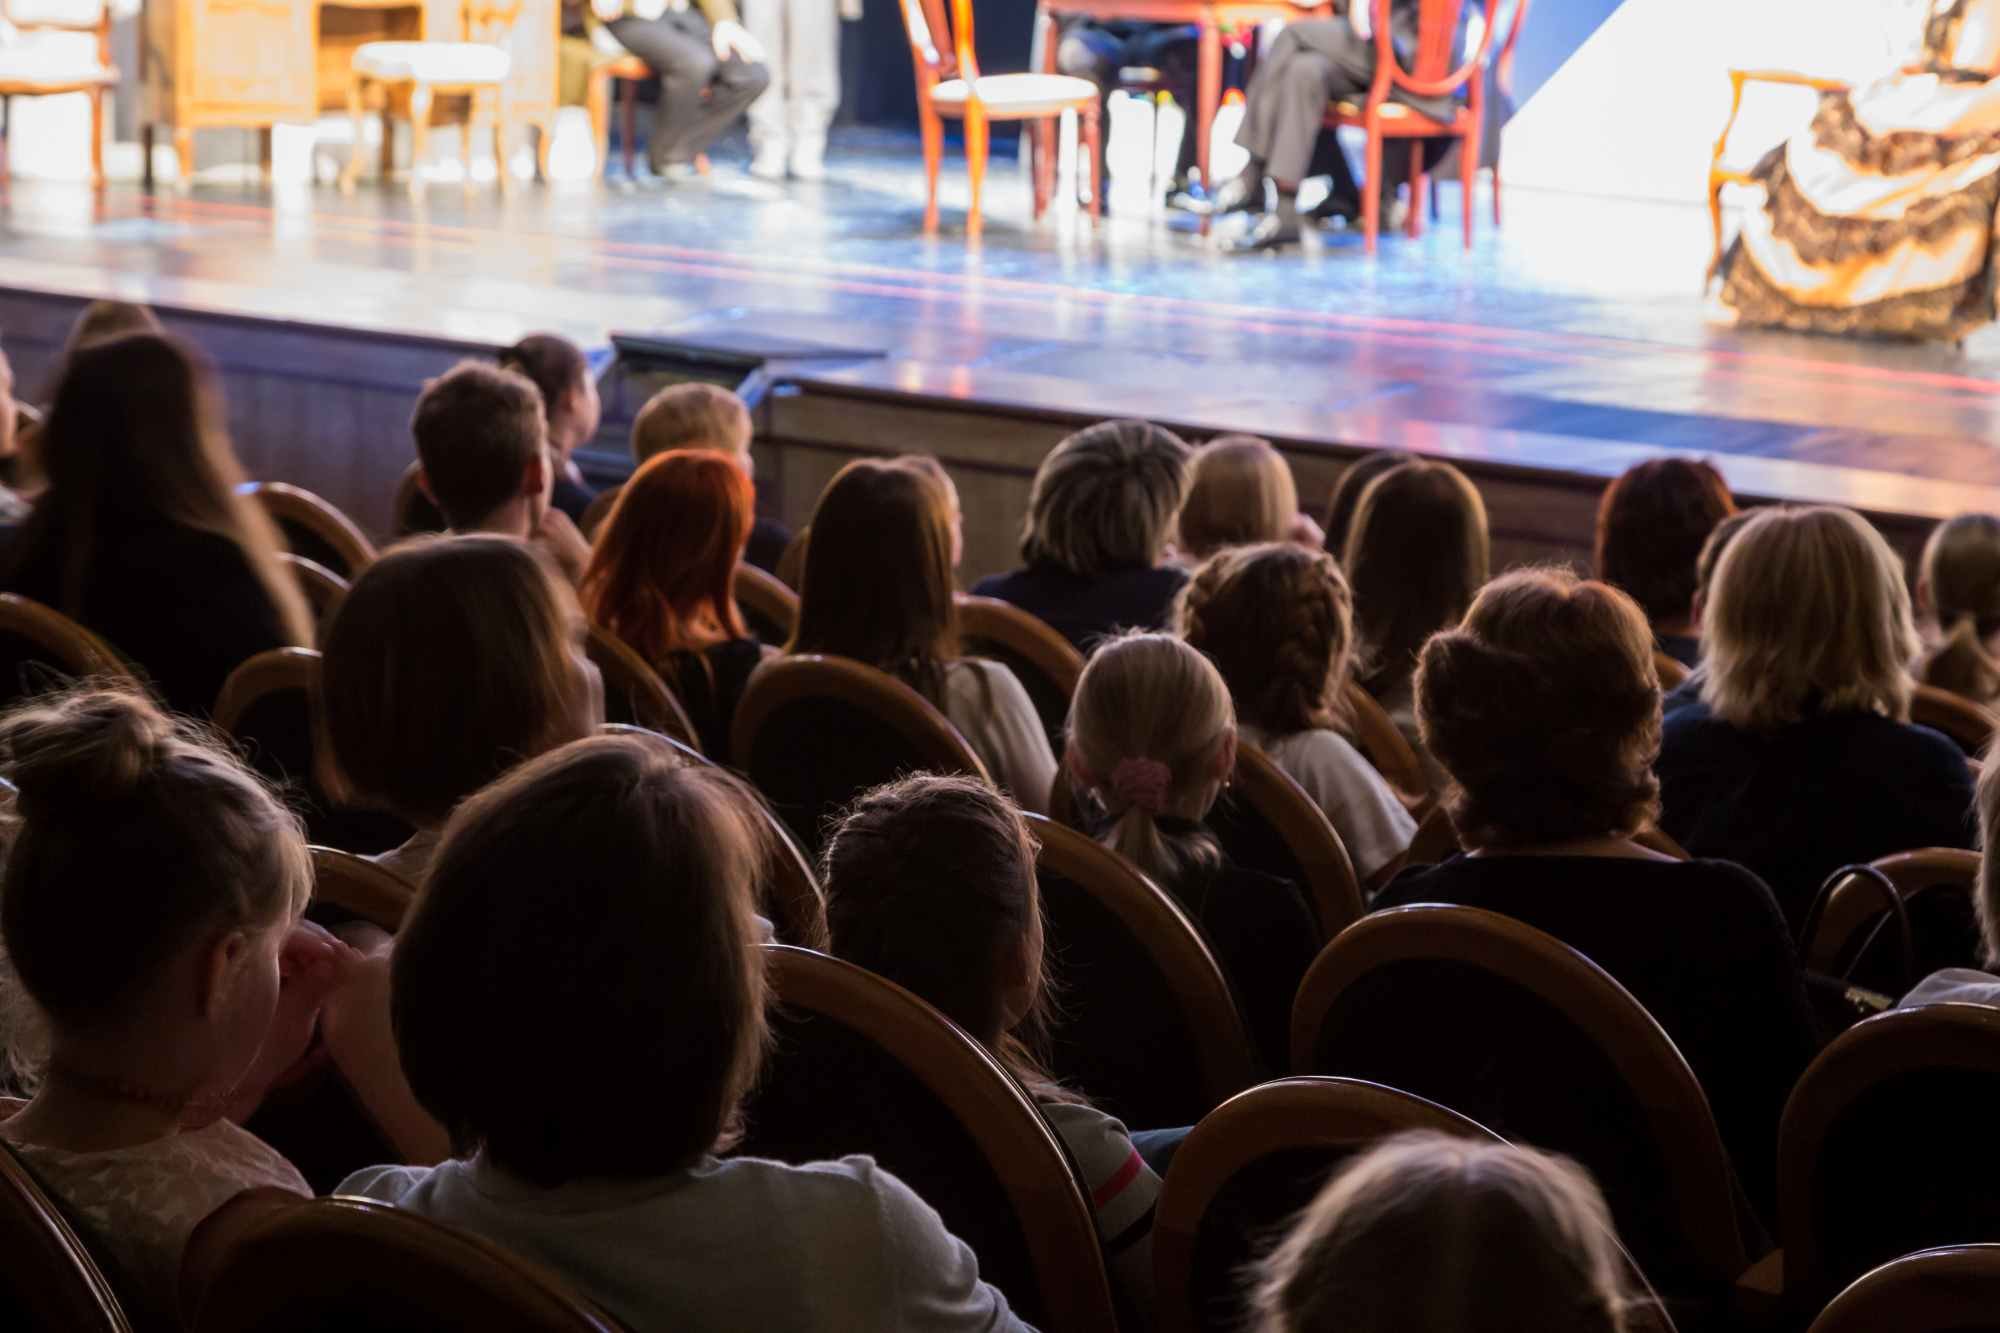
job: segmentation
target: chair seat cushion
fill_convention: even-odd
[[[68,88],[98,84],[109,85],[118,82],[117,69],[98,64],[92,51],[75,52],[67,50],[55,43],[23,40],[16,42],[0,42],[0,83],[15,89],[30,89],[35,87]]]
[[[979,101],[997,110],[1019,114],[1040,110],[1059,111],[1076,104],[1095,101],[1099,94],[1098,86],[1084,78],[1055,74],[1023,73],[980,77],[975,83]],[[971,87],[963,78],[941,81],[931,91],[932,103],[945,107],[962,106],[968,101]]]
[[[366,43],[357,48],[352,58],[352,69],[357,73],[381,79],[407,79],[434,84],[498,83],[505,80],[510,70],[510,55],[505,49],[490,44],[466,42],[380,41]]]

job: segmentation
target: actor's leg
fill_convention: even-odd
[[[702,115],[702,92],[715,74],[716,64],[709,42],[672,20],[679,16],[670,14],[657,19],[621,18],[606,26],[619,44],[639,57],[661,78],[648,159],[656,171],[668,164],[690,162],[696,150],[686,146],[685,137]]]
[[[842,28],[837,0],[787,0],[791,7],[789,22],[789,128],[793,149],[793,173],[804,179],[816,179],[824,174],[823,161],[828,130],[839,108]]]
[[[797,94],[790,77],[797,64],[794,22],[794,9],[811,6],[812,0],[740,0],[740,13],[745,30],[767,51],[769,80],[768,90],[748,110],[748,130],[753,155],[752,174],[774,179],[783,177],[790,146],[788,98]]]

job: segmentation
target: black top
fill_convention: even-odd
[[[1631,992],[1662,1026],[1700,1080],[1745,1186],[1767,1215],[1774,1193],[1778,1125],[1787,1096],[1818,1048],[1818,1036],[1790,932],[1771,892],[1753,873],[1724,860],[1669,862],[1601,857],[1457,856],[1435,866],[1413,868],[1393,880],[1377,898],[1377,908],[1446,902],[1508,915],[1577,949]]]
[[[1692,635],[1663,635],[1655,637],[1658,650],[1692,670],[1700,664],[1700,638]]]
[[[973,589],[974,595],[1004,600],[1042,619],[1087,655],[1099,640],[1126,629],[1160,630],[1167,628],[1174,599],[1189,576],[1176,566],[1128,569],[1089,578],[1051,564],[1038,564],[980,580]]]
[[[596,497],[596,492],[587,486],[575,481],[558,471],[551,493],[551,506],[566,514],[573,522],[581,525],[585,511]]]
[[[78,608],[61,606],[61,549],[55,542],[32,564],[14,573],[6,589],[69,614],[102,637],[147,674],[170,709],[205,717],[211,712],[226,676],[251,655],[289,643],[272,600],[235,543],[223,536],[162,522],[107,530],[92,553]]]
[[[1766,732],[1752,732],[1715,718],[1696,691],[1684,688],[1669,697],[1657,770],[1663,788],[1662,828],[1693,855],[1729,858],[1753,871],[1770,886],[1796,932],[1824,879],[1843,865],[1931,846],[1966,848],[1974,846],[1973,778],[1959,746],[1936,731],[1864,711],[1821,714]]]
[[[701,652],[684,650],[670,653],[658,668],[695,726],[702,753],[719,764],[729,761],[729,740],[735,710],[751,675],[762,660],[762,647],[755,639],[728,640]]]
[[[777,519],[759,515],[754,522],[743,558],[752,566],[775,576],[781,561],[793,538],[792,531]]]

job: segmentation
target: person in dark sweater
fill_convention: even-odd
[[[1653,627],[1658,649],[1690,669],[1698,664],[1700,648],[1694,605],[1697,588],[1697,562],[1704,545],[1718,524],[1737,511],[1734,499],[1716,467],[1705,461],[1671,457],[1648,460],[1626,470],[1605,489],[1596,517],[1594,564],[1597,577],[1626,591],[1641,607]]]
[[[1126,857],[1177,901],[1202,930],[1235,992],[1261,1063],[1270,1072],[1288,1068],[1291,1002],[1322,941],[1316,919],[1296,884],[1232,864],[1204,823],[1234,768],[1237,744],[1235,716],[1228,687],[1214,665],[1188,644],[1167,634],[1135,633],[1106,643],[1092,656],[1079,682],[1071,710],[1066,765],[1078,794],[1096,809],[1086,819],[1099,841]]]
[[[1674,1040],[1707,1092],[1723,1136],[1751,1196],[1770,1216],[1779,1118],[1790,1090],[1819,1042],[1790,932],[1771,892],[1753,873],[1723,860],[1675,861],[1632,840],[1657,813],[1660,787],[1652,771],[1662,728],[1652,632],[1634,601],[1614,588],[1557,570],[1530,570],[1502,576],[1482,591],[1459,628],[1434,637],[1421,654],[1416,703],[1425,738],[1450,778],[1446,806],[1467,854],[1401,874],[1377,899],[1376,907],[1446,902],[1504,913],[1571,945],[1631,991]]]
[[[1085,654],[1099,641],[1123,629],[1163,630],[1170,624],[1172,603],[1188,576],[1168,560],[1178,514],[1187,491],[1191,449],[1174,433],[1140,420],[1103,421],[1067,437],[1043,459],[1033,484],[1021,545],[1024,567],[978,581],[973,594],[1006,601],[1044,620]]]
[[[48,488],[9,548],[0,587],[54,608],[98,633],[145,674],[172,710],[206,716],[231,670],[268,648],[311,645],[311,623],[301,592],[279,562],[280,536],[259,506],[236,490],[243,477],[226,432],[214,374],[192,349],[161,334],[142,333],[88,345],[73,354],[39,438],[38,452]]]
[[[541,333],[528,336],[499,353],[499,366],[516,372],[533,382],[542,394],[553,477],[550,504],[578,525],[597,493],[585,481],[573,457],[575,450],[597,434],[601,418],[601,403],[594,376],[580,347],[556,334]]]
[[[1900,560],[1872,527],[1849,510],[1825,508],[1761,511],[1744,525],[1722,553],[1703,610],[1704,668],[1667,711],[1658,772],[1663,790],[1662,828],[1695,855],[1727,857],[1751,869],[1770,885],[1796,930],[1826,877],[1841,866],[1915,848],[1973,846],[1973,777],[1958,746],[1942,734],[1907,722],[1913,685],[1908,666],[1919,649]]]

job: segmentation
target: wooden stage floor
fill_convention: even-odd
[[[1122,192],[1100,228],[1065,207],[1039,227],[1028,224],[1025,185],[1008,161],[996,161],[983,245],[964,242],[962,162],[947,156],[944,233],[920,236],[921,180],[915,141],[863,131],[836,140],[828,182],[777,188],[751,181],[730,157],[706,181],[683,185],[599,183],[497,191],[439,183],[420,196],[367,184],[358,196],[223,183],[149,196],[115,185],[98,206],[78,187],[17,183],[0,204],[0,289],[125,297],[223,314],[495,344],[546,327],[598,344],[611,330],[739,339],[776,335],[887,353],[840,373],[859,383],[1066,411],[1138,414],[1356,447],[1400,445],[1606,474],[1639,452],[1663,449],[1713,454],[1746,489],[1931,512],[2000,505],[2000,332],[1981,333],[1960,350],[1738,332],[1720,325],[1700,286],[1709,240],[1699,208],[1509,191],[1505,228],[1494,229],[1482,195],[1476,249],[1461,251],[1449,186],[1443,224],[1418,241],[1387,237],[1378,261],[1364,257],[1358,236],[1335,233],[1288,257],[1239,259],[1220,253],[1187,225]]]

